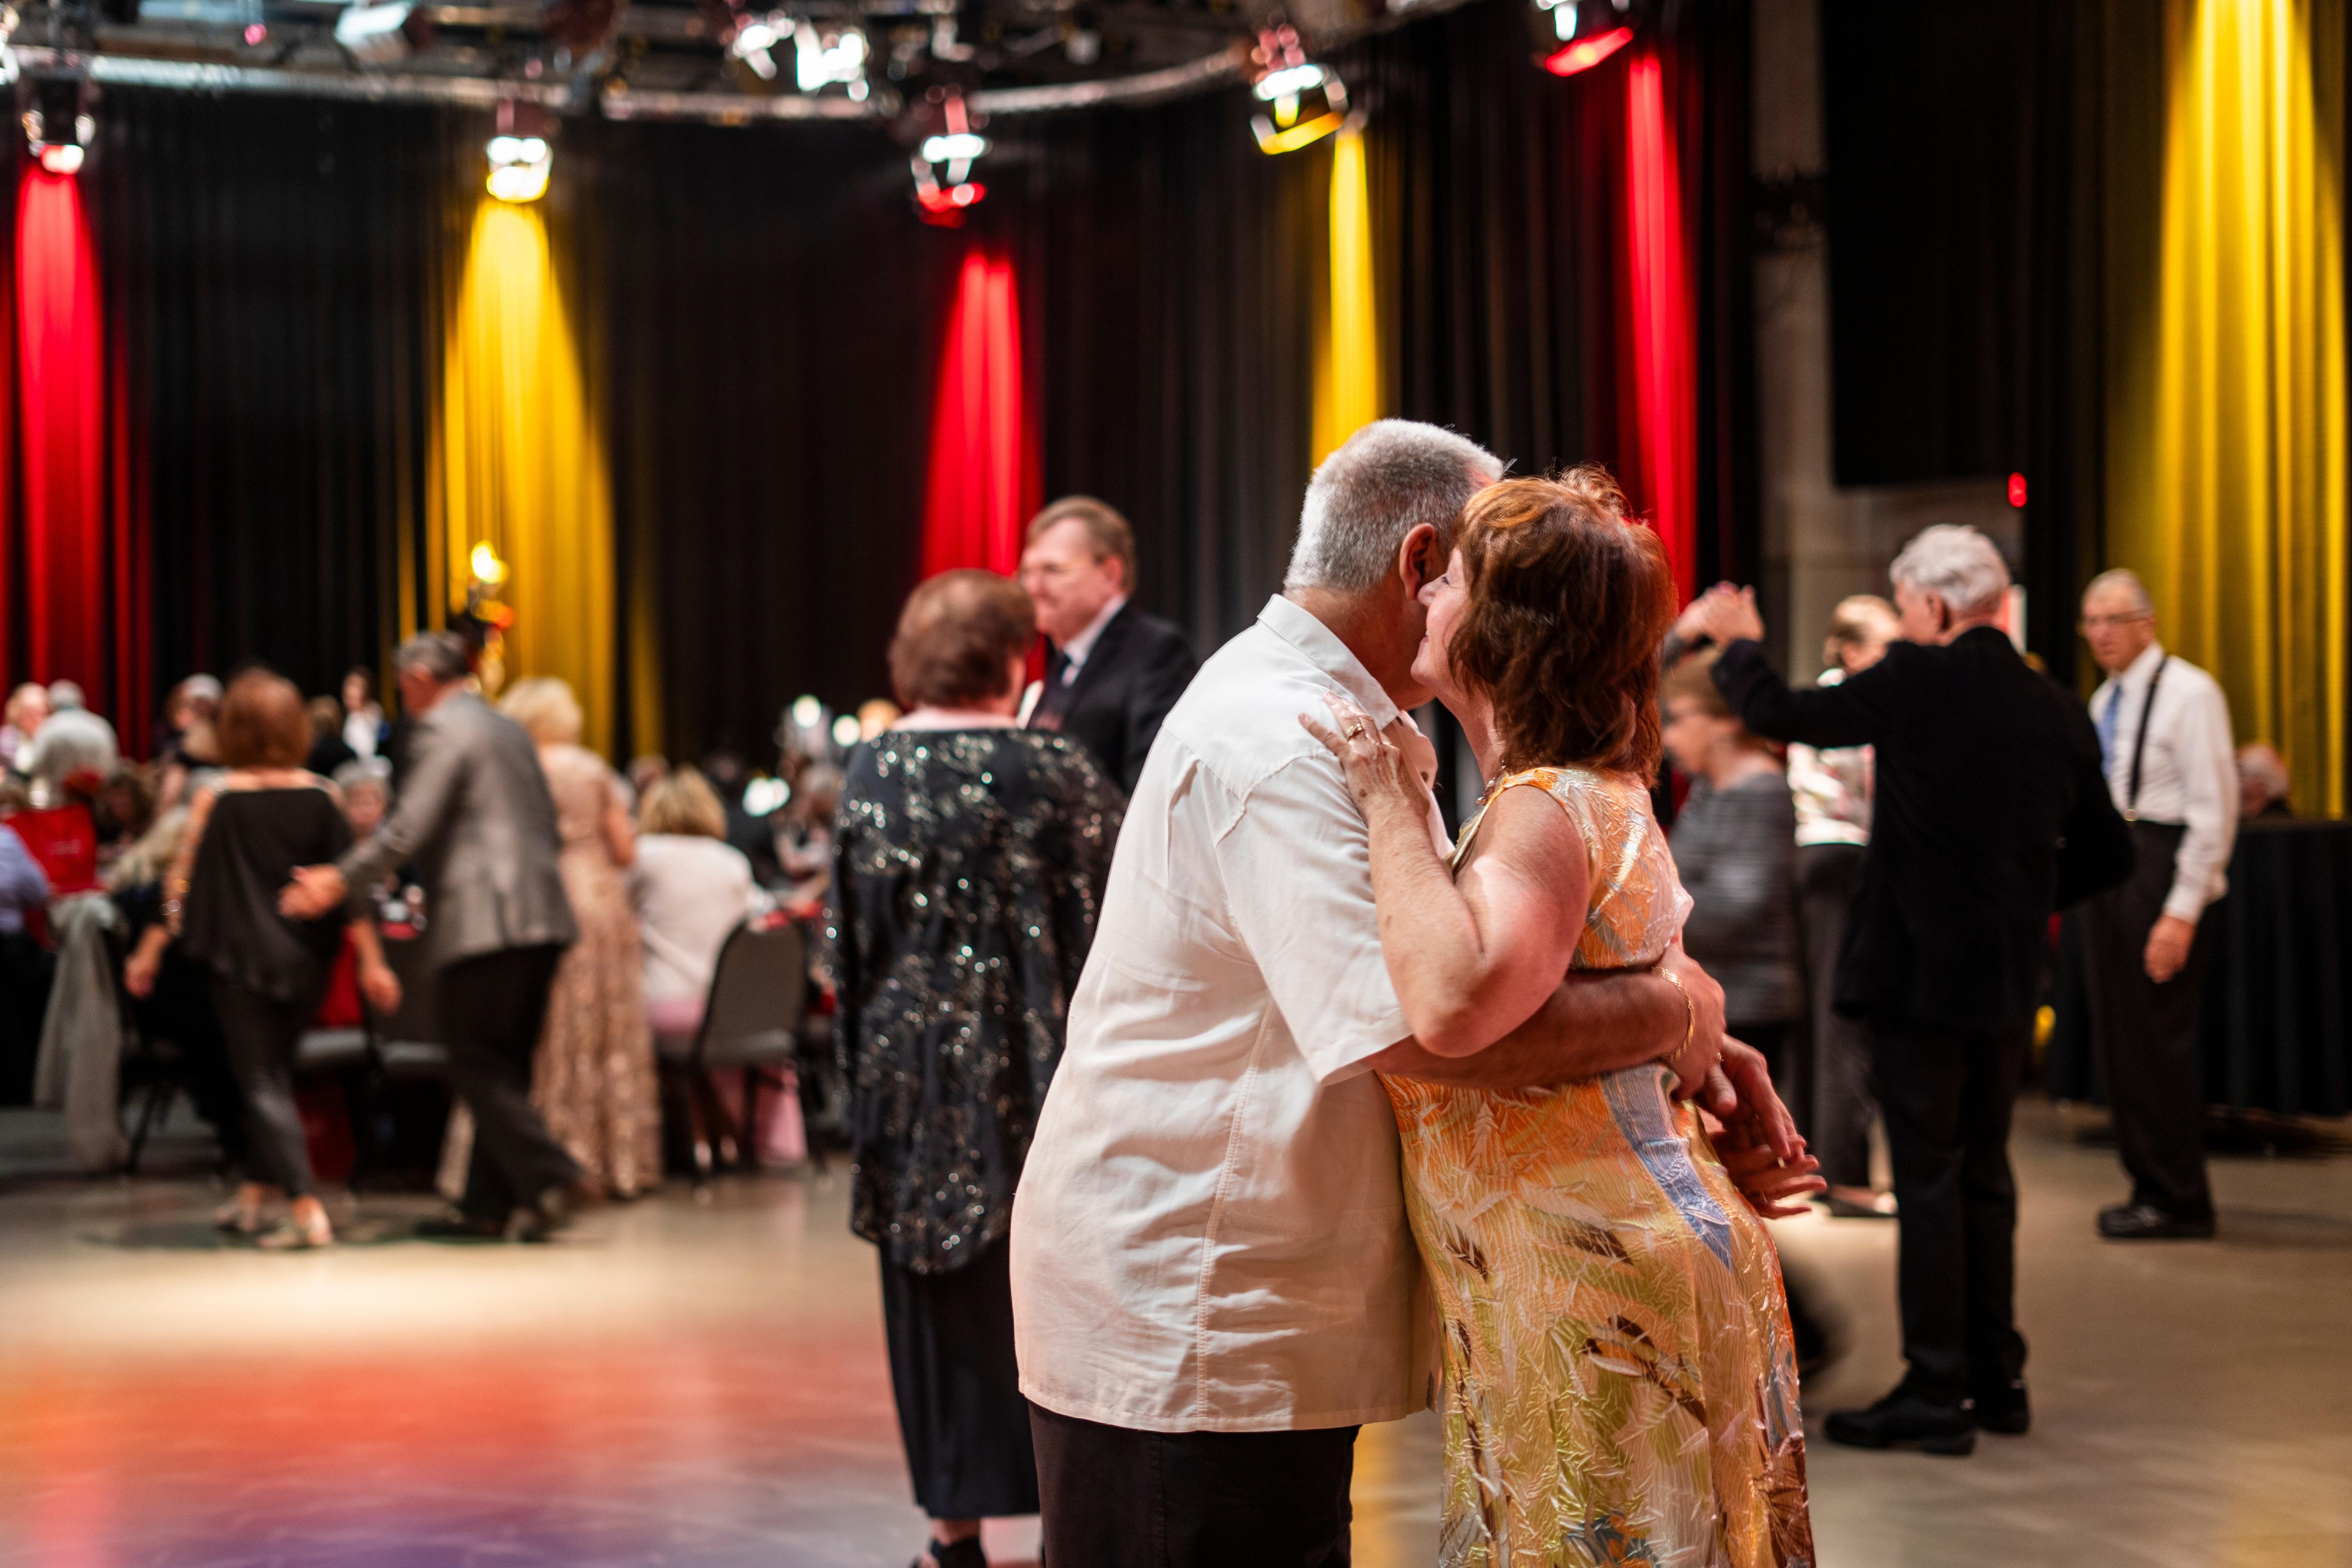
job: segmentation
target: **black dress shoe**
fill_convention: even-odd
[[[2097,1228],[2101,1237],[2111,1239],[2174,1239],[2211,1238],[2216,1233],[2216,1219],[2210,1214],[2200,1216],[2175,1215],[2152,1205],[2131,1203],[2105,1208],[2098,1215]]]
[[[508,1222],[505,1234],[512,1240],[526,1243],[544,1243],[570,1226],[575,1215],[575,1204],[572,1190],[566,1185],[553,1185],[544,1190],[534,1203],[516,1210]]]
[[[1963,1457],[1973,1452],[1977,1436],[1975,1421],[1966,1405],[1932,1403],[1906,1384],[1900,1385],[1867,1409],[1833,1412],[1826,1418],[1825,1432],[1832,1440],[1848,1446],[1881,1449],[1910,1444],[1927,1454]]]
[[[990,1568],[979,1537],[972,1537],[951,1543],[946,1543],[934,1540],[929,1543],[925,1554],[917,1558],[909,1568]]]
[[[504,1220],[454,1210],[418,1221],[414,1233],[421,1238],[438,1240],[491,1241],[502,1239],[506,1227]]]
[[[1971,1401],[1977,1426],[1982,1430],[2002,1435],[2024,1435],[2031,1428],[2031,1412],[2025,1384],[2020,1379],[2004,1385],[1979,1390]]]

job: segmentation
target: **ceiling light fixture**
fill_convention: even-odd
[[[18,97],[21,126],[28,149],[45,172],[58,176],[73,176],[83,165],[88,146],[95,139],[95,88],[79,70],[42,72],[19,78]]]
[[[488,170],[486,184],[488,194],[500,201],[519,205],[539,200],[546,192],[551,169],[553,121],[544,107],[505,99],[497,106],[497,129],[485,149]]]
[[[1647,0],[1534,0],[1537,20],[1534,25],[1540,44],[1550,51],[1540,59],[1544,69],[1556,76],[1572,76],[1593,68],[1627,47],[1654,9]]]
[[[1345,86],[1334,70],[1308,60],[1295,28],[1286,22],[1263,29],[1254,58],[1261,67],[1253,85],[1254,96],[1267,106],[1267,111],[1252,115],[1251,125],[1260,149],[1270,155],[1297,150],[1336,132],[1346,123],[1349,103]]]
[[[961,226],[968,211],[985,197],[985,186],[969,178],[976,163],[990,148],[989,139],[977,133],[961,93],[950,89],[940,100],[945,126],[943,133],[927,135],[911,162],[919,215],[926,222],[940,226]]]

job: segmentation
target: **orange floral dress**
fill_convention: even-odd
[[[1687,1109],[1670,1100],[1666,1068],[1651,1063],[1549,1090],[1484,1091],[1385,1079],[1402,1132],[1409,1215],[1444,1315],[1445,1484],[1440,1561],[1448,1568],[1643,1563],[1690,1568],[1798,1568],[1812,1562],[1797,1377],[1778,1254]],[[1653,965],[1675,941],[1690,906],[1640,782],[1571,767],[1507,775],[1494,788],[1539,787],[1559,804],[1584,841],[1591,869],[1590,912],[1570,966],[1588,971]],[[1457,868],[1480,826],[1474,818],[1455,850]]]

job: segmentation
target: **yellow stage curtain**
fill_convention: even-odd
[[[2239,741],[2272,741],[2289,761],[2298,811],[2338,816],[2345,810],[2347,437],[2340,174],[2345,97],[2346,0],[2163,0],[2166,100],[2154,247],[2116,246],[2114,266],[2128,270],[2155,264],[2152,283],[2119,279],[2135,319],[2116,322],[2122,347],[2110,411],[2106,563],[2135,568],[2149,584],[2168,647],[2216,674],[2228,692]]]
[[[1329,193],[1328,296],[1317,324],[1312,409],[1312,460],[1317,465],[1360,427],[1381,416],[1381,376],[1371,231],[1363,140],[1360,130],[1348,129],[1334,136]]]
[[[552,675],[571,684],[585,714],[584,745],[609,755],[614,737],[615,625],[614,514],[609,468],[540,212],[485,198],[477,212],[447,331],[433,466],[446,598],[452,608],[464,604],[472,547],[486,541],[509,566],[501,598],[516,614],[504,655],[508,679]]]

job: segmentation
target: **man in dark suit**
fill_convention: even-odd
[[[1903,636],[1880,664],[1835,687],[1790,689],[1766,663],[1752,591],[1713,590],[1705,627],[1725,648],[1714,672],[1721,690],[1753,731],[1820,747],[1875,746],[1876,790],[1869,852],[1853,899],[1837,977],[1836,1009],[1869,1023],[1899,1207],[1899,1286],[1906,1377],[1871,1408],[1832,1414],[1826,1430],[1834,1441],[1874,1448],[1906,1442],[1945,1455],[1972,1452],[1978,1429],[2021,1434],[2031,1424],[2013,1303],[2016,1194],[2007,1149],[2011,1108],[2025,1065],[2053,910],[2122,881],[2132,867],[2132,841],[2106,788],[2097,736],[2083,703],[2027,666],[1996,622],[2010,584],[1994,545],[1973,529],[1946,525],[1923,530],[1890,567]]]
[[[579,934],[559,870],[560,837],[554,805],[530,736],[467,688],[472,674],[465,645],[448,633],[419,633],[402,645],[394,660],[404,706],[413,719],[406,782],[393,814],[373,837],[353,846],[337,865],[300,868],[279,897],[280,910],[293,919],[314,919],[404,864],[416,868],[428,897],[425,942],[452,1086],[473,1112],[478,1131],[464,1196],[456,1215],[419,1226],[421,1234],[541,1240],[568,1222],[580,1170],[530,1102],[532,1065],[557,961]]]
[[[1025,715],[1029,728],[1061,731],[1084,745],[1123,793],[1132,793],[1160,723],[1192,679],[1195,666],[1188,642],[1179,628],[1129,605],[1136,567],[1130,526],[1116,510],[1093,497],[1071,496],[1049,504],[1029,522],[1019,579],[1036,605],[1040,628],[1055,647],[1041,689]]]

